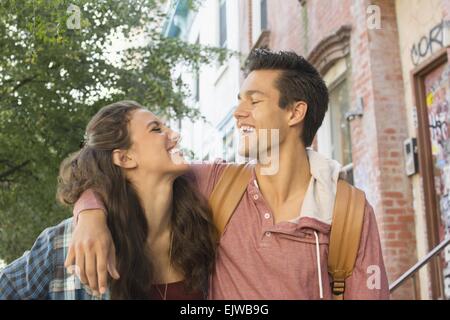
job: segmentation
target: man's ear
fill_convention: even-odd
[[[137,167],[137,163],[133,157],[129,152],[125,150],[124,150],[117,149],[113,150],[112,155],[113,163],[118,166],[127,169],[132,169]]]
[[[302,101],[296,101],[290,109],[288,124],[291,126],[297,125],[298,124],[304,120],[308,107],[306,102]]]

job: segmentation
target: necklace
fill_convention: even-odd
[[[171,267],[172,248],[173,242],[173,233],[171,233],[171,238],[169,246],[169,260],[168,273],[168,277],[170,277]],[[168,282],[166,282],[165,287],[164,294],[162,293],[157,284],[155,286],[158,292],[163,300],[167,300],[167,294]]]

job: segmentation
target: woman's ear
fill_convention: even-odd
[[[129,152],[125,150],[124,150],[117,149],[113,150],[112,155],[113,163],[118,166],[127,169],[132,169],[137,167],[137,163],[133,157]]]
[[[304,120],[308,107],[307,103],[303,101],[296,101],[290,110],[290,114],[288,123],[291,127],[292,126],[296,125],[300,123]]]

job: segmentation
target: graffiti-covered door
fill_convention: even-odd
[[[432,161],[433,167],[430,176],[434,178],[434,196],[439,217],[435,231],[438,233],[439,240],[442,241],[446,236],[450,236],[450,106],[450,98],[449,81],[450,65],[446,63],[434,69],[423,78],[424,82],[425,96],[431,147]],[[446,247],[441,257],[441,266],[444,288],[444,294],[446,299],[450,299],[450,247]]]

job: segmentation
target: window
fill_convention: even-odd
[[[260,20],[261,30],[266,30],[267,28],[267,0],[260,0]]]
[[[194,87],[194,97],[196,102],[199,102],[200,92],[200,75],[199,70],[196,70],[194,76],[195,77],[194,82],[195,80]]]
[[[223,158],[228,162],[233,162],[235,161],[234,138],[234,131],[232,127],[223,137],[223,153],[224,151]]]
[[[264,32],[268,30],[268,19],[267,4],[267,0],[252,0],[251,4],[252,6],[252,43],[254,44],[261,41],[261,37]]]
[[[227,19],[226,4],[226,0],[220,0],[219,5],[219,46],[222,47],[226,47],[227,37],[227,25],[226,21]]]
[[[194,98],[196,102],[199,102],[200,94],[200,71],[197,67],[196,70],[194,72],[194,82],[193,84],[194,88],[193,93],[194,91]],[[200,41],[199,37],[198,36],[196,43],[196,45],[199,45]]]
[[[344,166],[348,166],[347,175],[347,180],[353,184],[353,171],[350,165],[352,162],[352,155],[351,140],[349,124],[345,116],[349,109],[349,104],[348,81],[344,78],[331,86],[329,89],[329,106],[330,120],[331,154],[332,158],[340,162]]]
[[[325,70],[323,78],[327,86],[329,93],[329,105],[322,124],[317,133],[317,150],[328,157],[336,160],[343,165],[342,171],[346,172],[346,180],[353,185],[353,174],[352,153],[350,127],[346,117],[348,112],[351,108],[350,103],[349,84],[348,75],[351,74],[351,67],[348,57],[343,57],[332,61],[332,65]],[[321,57],[316,58],[316,64],[321,65]]]
[[[221,134],[219,136],[222,141],[221,146],[221,157],[229,162],[234,162],[236,157],[235,142],[235,124],[233,114],[236,107],[232,107],[229,111],[222,119],[217,126],[217,132]]]

